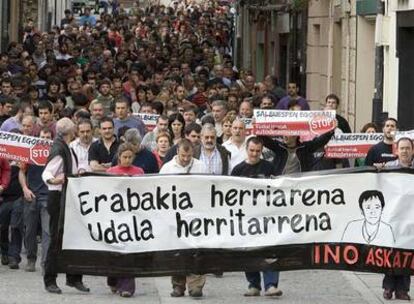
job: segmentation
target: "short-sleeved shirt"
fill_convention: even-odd
[[[158,173],[159,169],[158,168],[158,164],[157,160],[155,156],[152,152],[145,148],[141,148],[136,154],[133,163],[133,165],[141,168],[144,170],[145,174],[151,174]],[[115,166],[118,162],[117,156],[115,154],[115,156],[112,160],[112,165]]]
[[[271,163],[262,159],[257,163],[255,164],[250,164],[245,161],[244,161],[240,163],[232,170],[231,175],[234,176],[250,177],[255,178],[260,178],[269,177],[273,175],[275,175],[274,165]]]
[[[125,127],[138,129],[142,138],[144,137],[145,133],[145,126],[141,119],[134,117],[128,117],[127,119],[121,120],[117,118],[114,119],[114,124],[115,134],[119,136],[118,132],[120,128]]]
[[[101,139],[91,144],[89,151],[89,162],[94,161],[96,161],[101,164],[104,163],[111,163],[113,159],[117,152],[119,145],[120,144],[118,140],[115,140],[110,147],[109,152],[107,149],[104,144],[102,139]]]
[[[383,163],[395,160],[397,158],[393,153],[393,145],[389,144],[386,144],[386,143],[382,141],[378,143],[371,147],[367,154],[367,156],[365,160],[365,165],[368,166],[373,166],[374,163]]]

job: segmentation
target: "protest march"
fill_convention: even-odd
[[[138,0],[128,11],[117,1],[99,1],[94,15],[87,5],[77,17],[68,8],[60,25],[43,33],[32,23],[26,25],[22,41],[12,43],[0,56],[0,242],[1,265],[15,271],[39,272],[46,293],[62,294],[57,275],[66,274],[66,285],[82,293],[93,293],[84,275],[105,277],[108,291],[124,298],[136,295],[136,278],[171,276],[171,297],[202,297],[208,273],[220,278],[228,272],[244,272],[247,289],[241,296],[282,297],[283,271],[326,269],[382,274],[384,299],[410,300],[410,275],[414,273],[414,211],[413,130],[399,130],[396,118],[385,117],[381,124],[367,121],[362,129],[351,128],[346,118],[341,116],[340,97],[330,93],[318,108],[302,97],[297,82],[288,82],[286,91],[272,73],[258,79],[252,71],[235,66],[234,56],[234,2],[210,0],[203,3],[196,1],[172,1],[166,5],[149,1],[145,7]]]

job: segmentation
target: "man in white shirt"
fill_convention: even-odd
[[[228,175],[230,167],[230,153],[224,148],[220,145],[217,144],[217,137],[215,127],[211,124],[207,123],[203,125],[201,133],[201,145],[194,146],[194,157],[198,159],[204,163],[206,167],[209,174],[220,175]]]
[[[189,174],[191,173],[196,174],[200,174],[207,173],[207,169],[203,162],[193,157],[193,153],[194,149],[192,143],[187,139],[185,138],[180,140],[178,144],[177,151],[177,155],[170,161],[164,164],[159,173],[162,174],[183,174],[181,173]]]
[[[187,139],[181,139],[178,145],[178,151],[176,156],[162,167],[159,173],[162,174],[174,174],[172,173],[181,174],[196,174],[207,173],[207,169],[202,161],[193,158],[193,147],[191,142]],[[202,289],[205,283],[206,279],[205,275],[188,274],[187,276],[183,275],[173,276],[172,279],[173,290],[170,295],[173,297],[183,297],[187,283],[190,296],[195,298],[202,297]]]
[[[241,120],[235,120],[232,125],[231,131],[231,135],[230,139],[224,142],[222,146],[228,150],[231,154],[230,167],[233,168],[240,163],[244,161],[247,157],[246,147],[245,142],[246,137],[245,134],[245,123]]]
[[[83,119],[79,121],[77,126],[78,138],[71,142],[69,146],[76,155],[78,162],[78,168],[79,172],[91,171],[89,164],[88,156],[88,152],[90,147],[93,142],[97,140],[97,139],[93,137],[93,129],[92,122],[88,119]]]

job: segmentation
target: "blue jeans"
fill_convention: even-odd
[[[38,247],[37,238],[39,223],[41,224],[42,236],[42,250],[41,265],[43,266],[45,261],[48,248],[50,240],[49,239],[49,214],[47,210],[47,194],[36,194],[36,198],[31,202],[25,201],[24,204],[24,218],[25,234],[24,236],[25,246],[27,250],[27,260],[37,261],[37,251]]]
[[[279,276],[279,272],[273,271],[265,271],[261,272],[245,272],[246,278],[249,283],[249,288],[256,288],[260,290],[262,289],[261,286],[261,273],[263,274],[263,278],[265,290],[266,290],[272,286],[276,287],[278,286]]]
[[[10,243],[8,249],[8,256],[14,259],[19,263],[21,260],[20,253],[21,253],[23,238],[23,202],[22,197],[14,201],[3,202],[0,208],[0,225],[3,226],[3,225],[8,226],[10,223],[11,233],[11,238]]]

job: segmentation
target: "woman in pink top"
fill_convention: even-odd
[[[139,167],[132,165],[133,161],[135,157],[135,147],[128,143],[124,143],[119,146],[117,156],[118,161],[118,165],[113,167],[108,168],[106,172],[116,175],[123,175],[132,176],[143,175],[144,173],[143,169]]]
[[[107,169],[107,173],[110,173],[116,175],[123,175],[132,176],[143,175],[144,173],[143,169],[139,167],[132,165],[136,152],[134,146],[128,143],[124,143],[119,146],[117,156],[118,161],[118,165]],[[135,279],[130,277],[107,277],[107,283],[113,293],[119,293],[121,297],[130,297],[134,294],[135,290]]]

